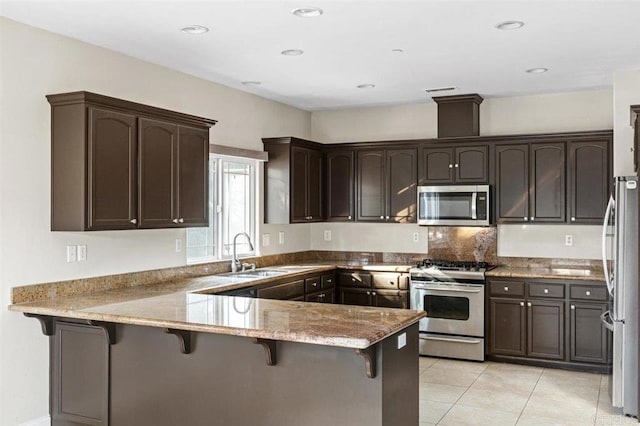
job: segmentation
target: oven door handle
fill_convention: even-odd
[[[440,341],[458,343],[473,344],[477,344],[481,343],[481,340],[461,340],[448,338],[440,337],[428,336],[424,336],[426,337],[421,337],[421,339],[428,340]]]
[[[435,286],[416,285],[412,286],[416,289],[423,290],[428,290],[444,292],[451,292],[472,293],[480,293],[481,291],[480,289],[474,290],[459,289],[451,288],[443,288]]]

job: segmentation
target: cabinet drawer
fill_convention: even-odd
[[[373,273],[372,276],[373,287],[377,288],[388,289],[399,289],[399,282],[400,274],[396,273]]]
[[[490,281],[490,294],[493,296],[511,296],[524,297],[524,282],[514,281]]]
[[[530,297],[557,298],[563,298],[564,296],[565,286],[562,284],[556,284],[534,283],[529,283],[528,290]]]
[[[321,287],[323,290],[326,289],[334,288],[335,286],[335,278],[333,274],[329,274],[327,275],[323,275],[321,278]]]
[[[608,298],[608,293],[607,289],[605,285],[601,286],[570,285],[570,298],[573,299],[591,300],[606,301]]]
[[[331,288],[330,290],[323,291],[311,294],[305,295],[305,301],[309,302],[318,303],[334,303],[334,292]]]
[[[311,277],[304,280],[305,284],[305,292],[307,293],[311,293],[316,292],[321,290],[321,280],[320,276],[314,276],[316,277]]]
[[[338,275],[338,282],[340,286],[363,287],[371,288],[372,279],[371,275],[367,273],[353,272],[340,272]]]
[[[304,295],[304,279],[292,282],[278,285],[257,290],[257,298],[274,299],[284,300],[293,299]]]

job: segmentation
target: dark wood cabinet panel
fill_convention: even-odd
[[[371,291],[366,289],[350,288],[339,288],[339,300],[340,304],[349,305],[367,306],[371,306],[372,298]]]
[[[528,221],[529,211],[529,149],[528,144],[522,144],[518,145],[504,145],[496,147],[496,214],[499,222],[517,222]]]
[[[208,202],[209,160],[209,134],[207,130],[183,126],[178,126],[177,161],[177,175],[178,181],[176,186],[177,190],[176,203],[177,216],[181,224],[204,227],[208,226],[209,207]]]
[[[308,162],[307,185],[307,211],[309,218],[308,220],[315,222],[322,221],[323,217],[323,190],[322,192],[323,183],[322,153],[318,150],[309,150]]]
[[[332,289],[306,295],[305,300],[306,302],[321,303],[334,303],[334,290]]]
[[[568,178],[569,219],[570,223],[587,223],[602,224],[611,188],[611,179],[612,173],[609,172],[609,151],[610,141],[591,141],[589,142],[568,142],[569,157]]]
[[[601,322],[600,315],[608,309],[607,303],[593,303],[571,302],[570,307],[570,332],[571,352],[570,357],[571,361],[582,362],[605,364],[608,362],[608,334],[606,329]]]
[[[455,178],[456,183],[475,184],[484,183],[488,183],[488,146],[483,145],[481,146],[457,147],[455,151],[455,162],[454,166]]]
[[[531,144],[530,153],[530,180],[530,221],[541,222],[565,222],[566,218],[565,213],[566,188],[565,179],[565,143],[550,143],[548,144]]]
[[[88,111],[89,120],[88,167],[88,229],[93,230],[124,229],[136,229],[137,207],[137,121],[135,115],[90,107]]]
[[[449,184],[454,182],[454,148],[446,148],[442,147],[432,148],[422,148],[421,161],[420,184],[423,185]]]
[[[415,222],[417,215],[417,149],[400,149],[398,150],[388,150],[386,154],[386,168],[388,193],[386,205],[388,209],[385,216],[387,221],[398,222]]]
[[[354,154],[354,150],[337,150],[335,151],[329,151],[326,155],[326,212],[325,219],[328,221],[351,221],[355,220],[355,185]]]
[[[361,221],[385,221],[386,212],[385,187],[386,182],[385,161],[385,154],[384,150],[362,150],[357,152],[357,201],[358,205],[357,214],[357,219]]]
[[[51,424],[57,426],[87,425],[98,426],[109,424],[109,344],[104,330],[99,327],[70,323],[56,322],[54,335],[51,341],[51,384]]]
[[[307,210],[307,184],[309,149],[293,146],[291,149],[291,199],[290,198],[291,211],[290,222],[306,222],[308,217]]]
[[[527,333],[528,339],[527,356],[539,358],[554,359],[562,360],[564,357],[565,329],[564,331],[565,303],[561,301],[555,301],[527,300],[527,320],[528,328]]]
[[[140,227],[147,228],[166,227],[175,225],[174,221],[177,217],[174,186],[177,180],[175,172],[177,135],[177,125],[172,123],[148,119],[139,119],[140,138],[140,176],[139,223]]]
[[[491,354],[522,356],[526,356],[526,343],[527,339],[526,316],[525,301],[521,299],[490,298],[490,345],[489,350]]]
[[[395,308],[404,309],[408,309],[408,291],[378,290],[372,290],[372,305],[378,307]]]

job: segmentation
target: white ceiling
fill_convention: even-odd
[[[557,1],[516,0],[504,1],[400,1],[339,1],[317,0],[283,1],[208,1],[0,0],[0,14],[11,19],[117,51],[154,63],[307,110],[316,110],[428,101],[427,88],[457,86],[457,91],[442,94],[476,93],[488,97],[611,88],[614,70],[640,68],[640,1]],[[312,6],[323,8],[324,15],[314,18],[300,18],[291,14],[292,9]],[[204,35],[185,35],[178,29],[193,24],[208,26],[212,30]],[[507,20],[525,21],[522,30],[498,31],[494,25]],[[290,58],[279,53],[286,49],[303,49],[304,55]],[[536,67],[549,68],[546,74],[529,74],[524,71]],[[243,80],[259,80],[261,86],[244,86]],[[374,89],[359,89],[355,86],[365,83],[376,84]],[[391,49],[403,49],[404,54],[393,53]]]

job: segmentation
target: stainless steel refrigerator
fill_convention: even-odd
[[[624,414],[638,416],[638,410],[638,204],[638,178],[634,176],[615,178],[615,191],[608,204],[603,227],[602,238],[603,264],[606,282],[612,302],[610,309],[601,316],[606,327],[613,332],[613,370],[610,380],[610,390],[613,406],[622,408]]]

